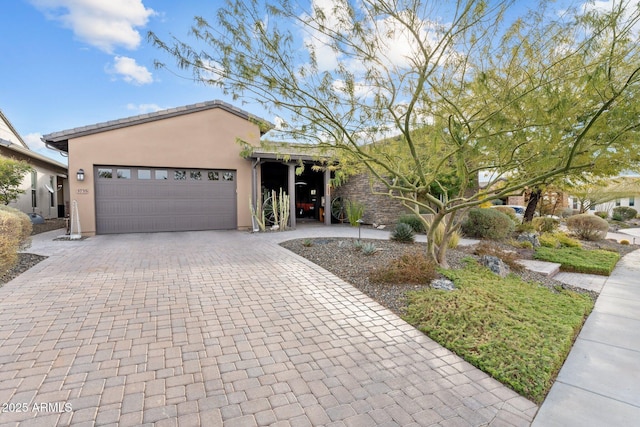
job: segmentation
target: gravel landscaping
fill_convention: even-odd
[[[375,300],[395,313],[401,316],[405,314],[406,302],[405,296],[406,292],[430,287],[428,283],[419,285],[398,283],[393,285],[373,282],[369,280],[369,274],[376,269],[384,267],[392,260],[399,257],[407,251],[425,251],[426,244],[422,243],[405,244],[387,240],[375,240],[361,239],[365,242],[372,242],[379,250],[372,255],[366,255],[354,249],[354,242],[358,239],[338,238],[315,238],[313,239],[299,239],[282,242],[281,246],[307,259],[324,268],[357,288]],[[526,270],[513,272],[528,281],[534,281],[553,289],[558,286],[563,288],[591,294],[595,298],[597,294],[567,285],[543,275]],[[474,247],[459,247],[447,251],[447,258],[450,268],[459,268],[462,264],[462,259],[469,256],[478,259],[479,257],[473,254]],[[524,258],[531,258],[532,251],[521,250],[517,252]]]

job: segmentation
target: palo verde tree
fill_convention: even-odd
[[[429,212],[427,256],[444,266],[448,239],[466,210],[566,175],[614,169],[638,160],[639,93],[640,81],[637,29],[640,14],[636,3],[616,1],[608,11],[586,5],[557,11],[543,0],[519,16],[513,1],[313,0],[309,3],[280,0],[228,0],[211,21],[198,16],[191,30],[191,44],[178,39],[164,40],[151,32],[150,40],[177,60],[178,66],[193,71],[196,79],[219,87],[236,98],[252,99],[282,117],[281,138],[314,143],[338,153],[344,173],[354,165],[364,168],[387,187],[389,197],[400,200],[411,212]],[[445,237],[438,248],[432,236],[442,222],[446,227]],[[492,176],[489,185],[481,190],[475,185],[479,172]]]
[[[6,205],[16,200],[19,196],[25,192],[21,187],[25,174],[32,170],[31,166],[27,162],[6,158],[0,157],[0,202]]]

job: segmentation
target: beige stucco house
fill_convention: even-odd
[[[299,178],[294,174],[297,160],[258,150],[261,138],[271,127],[268,122],[221,101],[210,101],[177,108],[51,133],[41,138],[50,147],[69,154],[70,199],[76,202],[83,235],[115,233],[255,228],[248,203],[261,195],[264,189],[277,185],[292,195],[290,204],[291,225],[296,226],[296,189]],[[321,173],[320,177],[313,176],[317,203],[326,203],[321,195],[328,183],[328,173]],[[246,156],[246,144],[257,149]]]
[[[0,110],[0,156],[25,161],[31,165],[32,171],[26,174],[22,182],[21,188],[24,192],[20,197],[9,205],[28,214],[37,214],[46,219],[61,217],[65,216],[69,199],[68,193],[67,166],[31,150],[4,114]]]

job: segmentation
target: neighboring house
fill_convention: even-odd
[[[599,189],[594,189],[594,200],[607,200],[600,203],[590,205],[587,211],[591,213],[600,212],[607,212],[610,216],[614,208],[623,206],[633,208],[640,213],[640,177],[636,175],[630,175],[628,176],[619,176],[610,186]],[[580,198],[571,196],[569,198],[569,207],[576,210],[582,209]]]
[[[77,203],[82,235],[117,233],[254,228],[249,205],[262,195],[262,190],[283,188],[290,196],[291,225],[295,226],[297,215],[311,215],[318,221],[320,207],[326,209],[325,191],[328,187],[330,173],[308,170],[300,176],[294,174],[298,161],[313,162],[308,156],[286,156],[260,149],[260,139],[273,126],[267,122],[219,100],[201,103],[48,134],[42,138],[47,145],[69,154],[70,198]],[[317,206],[312,214],[311,209],[297,210],[303,203],[304,207]]]
[[[30,150],[18,133],[4,114],[0,110],[0,156],[25,161],[31,165],[33,169],[31,173],[26,174],[21,187],[25,192],[14,202],[9,205],[29,214],[36,213],[47,219],[66,216],[69,197],[69,192],[67,176],[67,166]]]

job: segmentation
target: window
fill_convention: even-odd
[[[616,199],[615,204],[616,208],[617,207],[621,206],[621,202],[620,199]]]
[[[629,196],[629,205],[630,207],[635,206],[635,197],[631,196],[630,198]]]
[[[224,172],[223,175],[223,180],[226,181],[233,181],[234,175],[233,177],[233,172]]]
[[[202,172],[200,171],[190,171],[190,179],[193,180],[202,180]]]
[[[219,179],[219,173],[215,171],[209,171],[208,174],[208,180],[213,181],[218,181]]]
[[[591,205],[589,209],[592,211],[595,211],[596,209],[596,205]]]
[[[168,174],[167,170],[155,170],[155,179],[158,180],[167,180],[168,178]]]
[[[108,179],[112,178],[112,169],[108,168],[98,168],[98,178],[101,179]]]
[[[187,176],[186,171],[184,170],[175,170],[174,173],[174,180],[186,180]]]
[[[54,178],[55,177],[51,176],[49,178],[49,188],[54,191],[50,192],[50,207],[55,207],[55,194],[56,188],[54,182]]]
[[[33,170],[31,173],[31,192],[32,204],[32,208],[36,208],[37,206],[37,179],[38,179],[37,175],[37,171]]]
[[[117,169],[117,178],[120,179],[131,179],[131,170],[129,169]]]
[[[138,180],[147,180],[151,179],[151,170],[145,169],[139,169],[138,168],[137,175]]]

